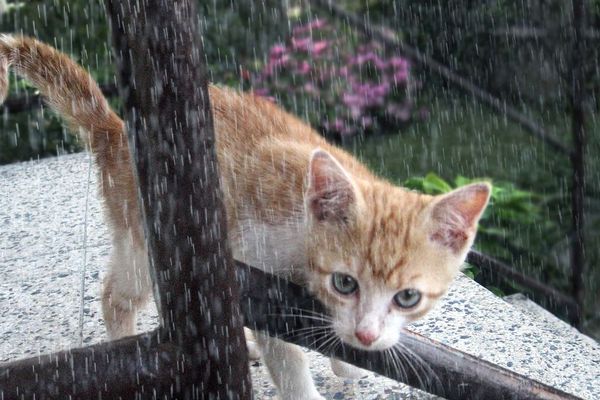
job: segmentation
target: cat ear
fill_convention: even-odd
[[[306,204],[308,212],[318,221],[325,221],[342,222],[348,219],[352,207],[356,200],[356,193],[350,176],[333,156],[329,153],[321,149],[316,149],[311,156],[309,167],[308,181],[308,185],[306,193]]]
[[[450,248],[456,255],[465,249],[465,246],[470,245],[475,235],[477,224],[489,200],[491,190],[491,186],[487,183],[476,183],[462,187],[442,196],[433,203],[432,217],[433,221],[433,232],[430,237],[434,241],[445,246]]]

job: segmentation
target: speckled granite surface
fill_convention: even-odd
[[[0,362],[79,345],[82,277],[85,256],[85,290],[83,294],[83,327],[81,340],[85,344],[101,341],[105,334],[100,314],[99,297],[100,283],[109,249],[108,236],[101,217],[101,208],[97,195],[94,172],[91,177],[87,221],[87,239],[84,244],[85,210],[89,163],[87,153],[0,167]],[[600,345],[551,317],[509,304],[468,279],[462,277],[457,280],[450,293],[428,317],[414,326],[415,330],[443,343],[508,368],[587,399],[600,399]],[[314,376],[320,391],[329,399],[394,399],[403,398],[430,399],[434,397],[370,373],[358,380],[341,379],[333,375],[325,358],[310,352]],[[261,363],[253,363],[252,372],[257,399],[277,397]],[[142,315],[138,324],[140,330],[150,329],[157,324],[154,310],[150,307]]]

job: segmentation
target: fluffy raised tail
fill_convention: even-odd
[[[135,182],[123,122],[111,108],[95,81],[84,69],[63,53],[32,38],[2,34],[0,38],[0,100],[4,100],[8,91],[8,73],[10,66],[20,75],[32,83],[41,93],[50,107],[54,109],[89,144],[99,168],[102,192],[110,221],[114,227],[129,233],[134,239],[141,243],[143,236],[140,229]]]
[[[8,71],[11,66],[21,76],[28,80],[41,92],[47,103],[77,131],[81,129],[91,136],[90,144],[95,151],[94,144],[106,144],[106,137],[98,142],[93,138],[99,136],[122,136],[124,124],[122,120],[113,111],[96,83],[89,74],[66,55],[51,47],[32,38],[2,34],[0,38],[0,101],[4,101],[8,91]],[[84,139],[88,139],[85,134]]]

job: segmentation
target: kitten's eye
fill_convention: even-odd
[[[348,295],[354,293],[358,288],[358,282],[351,276],[346,274],[340,273],[332,273],[332,284],[335,289],[341,294]]]
[[[414,289],[405,289],[400,291],[394,296],[394,300],[396,304],[400,307],[405,309],[414,307],[420,302],[421,298],[421,294],[418,290]]]

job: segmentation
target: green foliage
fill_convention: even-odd
[[[479,273],[480,272],[478,268],[470,264],[464,264],[466,265],[462,271],[465,275],[471,279],[475,279],[475,278]]]
[[[480,231],[506,238],[509,234],[511,225],[516,222],[523,224],[540,224],[542,220],[541,207],[543,196],[527,191],[517,189],[514,184],[506,182],[497,182],[493,186],[489,205],[481,220]],[[411,177],[402,184],[407,188],[420,191],[427,194],[436,195],[446,193],[458,187],[488,179],[470,179],[463,176],[456,177],[453,182],[447,182],[435,173],[431,172],[424,177]]]

